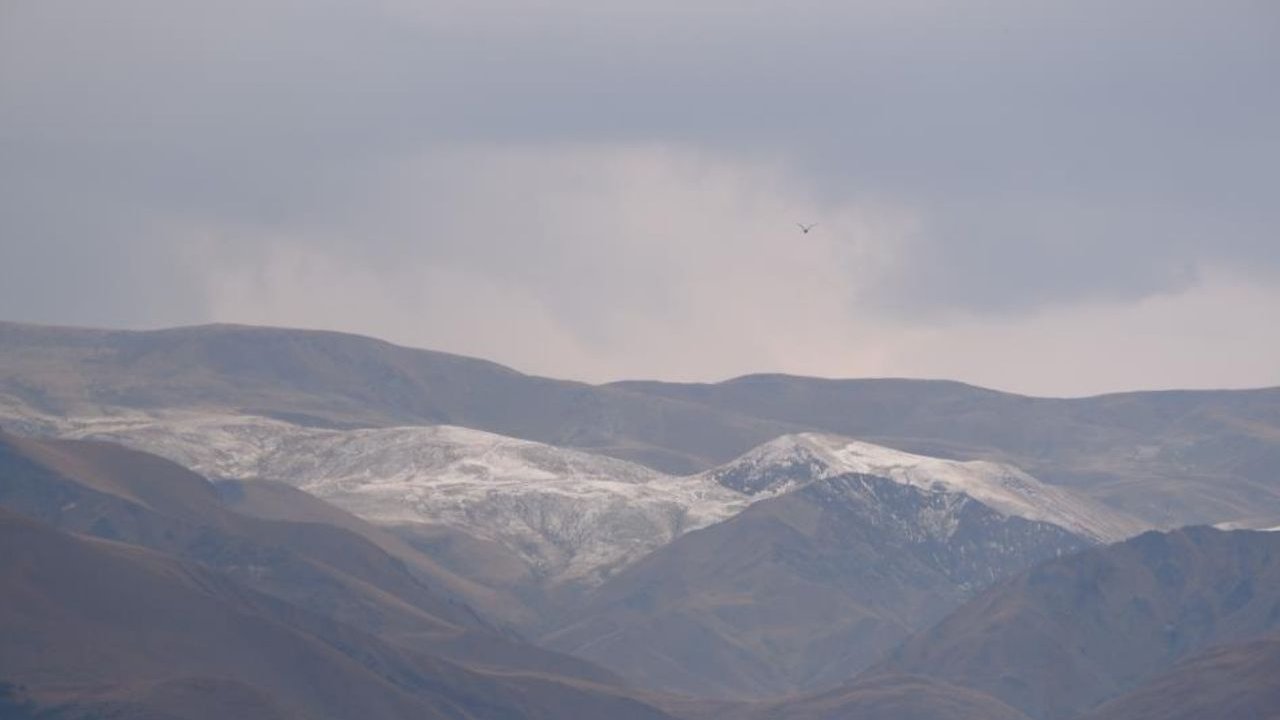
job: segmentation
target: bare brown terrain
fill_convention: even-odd
[[[238,707],[243,717],[402,718],[563,717],[566,712],[657,719],[665,716],[659,711],[592,686],[529,673],[485,674],[418,653],[249,589],[222,574],[131,545],[71,535],[0,510],[0,547],[5,548],[0,581],[7,590],[0,606],[0,630],[7,639],[0,654],[0,674],[43,705],[98,712],[111,717],[143,717],[168,710],[180,717],[209,717],[219,707]],[[205,696],[217,701],[211,710]]]
[[[1173,668],[1177,663],[1214,647],[1257,640],[1280,628],[1280,534],[1191,528],[1166,534],[1151,532],[1120,544],[1046,562],[986,591],[932,628],[910,639],[866,676],[907,673],[926,676],[993,695],[1036,720],[1069,719],[1130,691]]]
[[[1270,720],[1280,716],[1280,643],[1275,636],[1262,640],[1212,649],[1180,663],[1168,672],[1144,683],[1123,697],[1110,701],[1084,716],[1083,720],[1195,720],[1214,717],[1236,720]]]

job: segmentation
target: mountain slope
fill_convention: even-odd
[[[1191,528],[1166,534],[1150,532],[1126,542],[1050,561],[993,587],[928,630],[913,637],[884,662],[866,674],[920,674],[989,694],[1039,720],[1067,719],[1129,691],[1182,660],[1213,646],[1254,640],[1280,628],[1280,534]]]
[[[65,529],[144,546],[226,569],[268,592],[278,592],[299,601],[332,603],[353,613],[371,612],[384,624],[398,617],[405,628],[442,636],[480,623],[466,608],[409,574],[402,565],[366,540],[339,528],[320,524],[266,522],[240,516],[225,508],[215,488],[202,478],[165,459],[106,443],[75,441],[36,441],[0,433],[1,505]],[[318,594],[312,586],[330,589],[331,594]]]
[[[232,709],[245,720],[290,717],[376,720],[380,718],[551,718],[574,714],[658,720],[666,716],[651,708],[586,685],[557,684],[543,678],[487,675],[404,651],[374,637],[252,591],[211,570],[133,546],[77,537],[0,510],[0,583],[7,591],[0,595],[0,676],[26,691],[38,704],[126,718],[203,718],[220,709]]]
[[[1210,650],[1181,663],[1169,672],[1146,682],[1135,690],[1087,714],[1082,720],[1196,720],[1213,717],[1228,718],[1235,720],[1272,720],[1280,713],[1280,640],[1273,638]]]
[[[215,487],[202,478],[164,459],[106,443],[78,441],[35,441],[0,433],[0,505],[61,528],[138,545],[209,566],[256,590],[416,650],[467,662],[518,670],[536,670],[609,683],[620,682],[613,676],[584,662],[537,648],[493,629],[490,622],[477,616],[462,598],[485,595],[394,538],[385,538],[333,507],[317,509],[318,499],[299,504],[296,490],[289,496],[294,514],[303,514],[302,522],[257,519],[232,512]]]
[[[544,643],[604,665],[651,688],[703,696],[757,698],[838,684],[873,662],[900,641],[955,608],[981,586],[1043,560],[1087,546],[1090,541],[1056,526],[1004,515],[961,493],[918,487],[868,475],[847,474],[813,480],[785,494],[756,503],[729,520],[683,536],[610,579],[542,639]]]
[[[974,691],[919,677],[880,677],[855,686],[801,698],[784,700],[752,713],[751,720],[832,720],[836,718],[855,718],[859,720],[1026,720],[1026,716],[993,698]]]
[[[809,433],[777,438],[725,465],[707,472],[706,476],[722,485],[753,495],[777,495],[810,482],[846,474],[861,474],[892,479],[902,484],[926,490],[964,494],[1005,515],[1049,523],[1100,542],[1117,541],[1136,534],[1145,528],[1140,522],[1068,491],[1044,484],[1014,466],[986,461],[957,461],[918,455],[831,435]]]
[[[253,417],[173,413],[155,417],[133,415],[71,426],[62,431],[67,435],[115,441],[166,456],[212,478],[281,480],[382,526],[441,526],[466,533],[471,540],[496,545],[491,562],[519,562],[526,577],[512,581],[552,588],[567,584],[595,586],[614,570],[636,560],[682,533],[728,518],[750,503],[750,499],[707,478],[669,476],[632,463],[478,431],[446,426],[327,430]],[[406,532],[420,536],[433,531],[410,527]]]

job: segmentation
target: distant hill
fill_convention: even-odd
[[[40,419],[91,416],[124,409],[152,412],[168,409],[199,409],[264,416],[317,427],[382,427],[404,425],[450,424],[563,446],[586,448],[667,469],[694,470],[731,457],[753,445],[794,428],[785,424],[729,415],[702,406],[578,383],[528,376],[490,362],[435,352],[405,348],[364,337],[330,332],[218,325],[145,332],[89,330],[0,323],[0,418],[40,430]]]
[[[756,375],[714,384],[623,382],[609,386],[650,396],[693,403],[712,409],[774,422],[801,425],[927,455],[1009,462],[1048,482],[1079,488],[1101,501],[1158,525],[1171,526],[1213,522],[1232,517],[1280,516],[1280,388],[1251,390],[1133,392],[1074,399],[1024,397],[947,381],[880,379],[835,380],[777,375]]]

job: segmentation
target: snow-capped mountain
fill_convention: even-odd
[[[595,585],[614,569],[629,564],[684,533],[731,517],[751,502],[750,497],[702,477],[673,477],[624,461],[459,427],[435,426],[341,430],[314,429],[259,417],[171,413],[159,416],[131,415],[66,422],[58,434],[67,437],[110,440],[167,457],[211,478],[282,480],[373,522],[391,526],[421,523],[444,525],[497,543],[521,558],[538,577],[552,585],[567,581]]]
[[[706,472],[704,476],[728,488],[754,496],[776,496],[821,480],[852,474],[882,477],[926,491],[966,496],[1005,515],[1049,523],[1098,542],[1112,542],[1143,531],[1141,523],[1062,488],[1046,485],[1014,466],[988,461],[957,461],[913,454],[833,435],[806,433],[779,437],[722,466]]]
[[[716,469],[690,476],[672,476],[625,461],[460,427],[426,426],[340,430],[311,428],[256,416],[193,412],[128,412],[84,418],[26,417],[24,423],[58,436],[115,441],[174,460],[210,478],[283,480],[381,526],[424,524],[446,526],[495,543],[522,560],[536,579],[550,586],[569,583],[592,586],[684,534],[731,518],[756,502],[853,474],[885,478],[939,496],[927,514],[933,529],[950,527],[946,507],[958,512],[971,500],[1005,515],[1053,524],[1094,542],[1118,539],[1141,530],[1135,522],[1059,488],[1045,485],[1012,466],[988,462],[961,462],[916,455],[832,435],[802,434],[779,437]],[[829,495],[839,488],[811,488]]]
[[[986,586],[1047,559],[1080,551],[1097,542],[1081,532],[1019,514],[1051,515],[1013,502],[1053,496],[1063,506],[1051,513],[1073,521],[1085,511],[1008,467],[955,463],[909,455],[841,438],[795,436],[780,439],[706,476],[753,492],[754,503],[732,518],[678,538],[610,578],[567,623],[542,639],[552,647],[577,654],[651,686],[678,693],[712,690],[725,698],[761,697],[837,685],[868,666],[914,631],[926,628]],[[986,503],[994,496],[1005,510]]]

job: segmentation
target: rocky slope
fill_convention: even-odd
[[[993,587],[927,631],[915,636],[870,673],[923,675],[990,694],[1038,720],[1065,720],[1128,692],[1174,667],[1177,663],[1216,646],[1257,640],[1280,628],[1280,534],[1245,531],[1226,532],[1201,527],[1164,534],[1151,532],[1123,543],[1048,562]]]
[[[846,474],[817,479],[776,497],[757,502],[733,518],[681,537],[610,579],[542,640],[548,646],[592,660],[650,687],[701,696],[762,698],[840,684],[907,637],[945,615],[986,584],[1043,560],[1087,547],[1091,541],[1057,526],[1002,514],[966,495],[941,489],[926,489],[871,475]]]
[[[751,495],[775,496],[815,481],[852,473],[886,478],[923,490],[968,497],[1008,516],[1052,524],[1099,542],[1112,542],[1137,534],[1145,527],[1141,522],[1070,491],[1047,485],[1011,465],[986,461],[957,461],[919,455],[828,434],[808,433],[781,437],[752,450],[732,462],[707,472],[706,476],[723,485]]]

